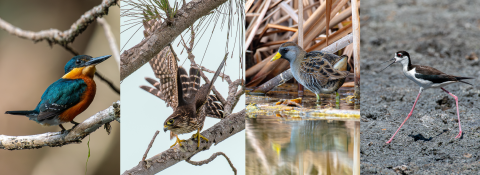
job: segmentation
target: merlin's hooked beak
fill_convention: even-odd
[[[166,125],[165,124],[163,129],[165,133],[168,129],[169,130],[168,126]]]
[[[95,57],[97,58],[92,58],[87,62],[85,62],[85,66],[96,65],[106,60],[112,56],[110,55],[104,55],[106,56]]]
[[[386,67],[380,71],[380,72],[384,70],[393,64],[397,62],[395,57],[391,59],[385,62],[388,62],[393,60],[395,61],[391,63]]]
[[[275,56],[272,58],[270,62],[272,62],[280,58],[281,58],[282,55],[278,52],[277,52]]]

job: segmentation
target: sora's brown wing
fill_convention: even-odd
[[[341,79],[347,77],[349,73],[348,71],[341,71],[334,69],[330,61],[336,61],[335,59],[329,56],[324,59],[324,54],[319,52],[315,52],[315,54],[307,54],[305,58],[301,61],[300,66],[300,74],[304,77],[304,81],[314,81],[322,85],[326,85],[329,81]]]

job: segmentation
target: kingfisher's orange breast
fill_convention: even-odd
[[[87,109],[93,100],[95,96],[96,92],[96,85],[94,80],[93,79],[93,74],[91,75],[87,74],[83,71],[79,71],[79,74],[73,75],[73,70],[72,72],[64,76],[64,78],[75,79],[81,79],[87,84],[87,88],[81,97],[79,102],[77,104],[61,113],[59,116],[59,120],[63,122],[68,122],[72,121],[75,117]],[[93,72],[95,71],[93,67]]]

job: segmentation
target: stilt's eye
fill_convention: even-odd
[[[401,53],[397,53],[397,56],[400,57],[403,55]]]

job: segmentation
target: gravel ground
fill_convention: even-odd
[[[475,55],[480,55],[480,16],[478,12],[480,1],[476,0],[460,0],[456,1],[436,0],[399,1],[385,0],[362,0],[361,5],[361,50],[362,57],[361,68],[361,174],[480,174],[480,60]],[[428,89],[423,92],[412,115],[389,145],[385,144],[404,120],[412,107],[420,87],[405,77],[401,71],[401,64],[397,63],[382,72],[378,72],[388,64],[384,62],[392,58],[394,53],[400,50],[404,50],[410,53],[413,64],[425,65],[433,67],[448,74],[460,76],[475,77],[475,80],[468,80],[473,86],[461,83],[452,84],[444,87],[459,98],[460,115],[463,133],[463,137],[459,139],[453,139],[458,133],[458,122],[456,114],[455,100],[451,96],[439,89]]]

